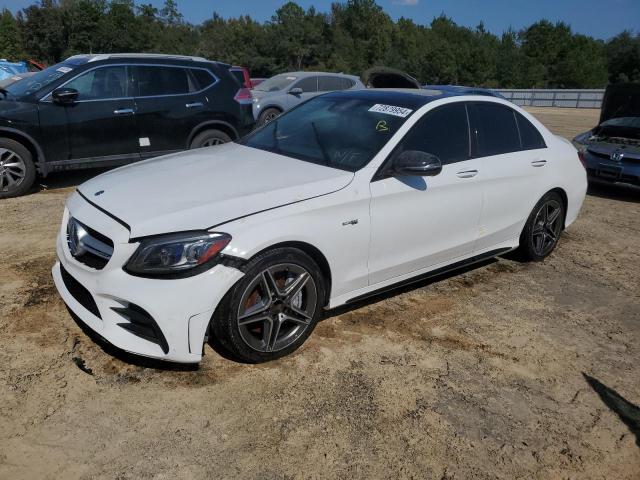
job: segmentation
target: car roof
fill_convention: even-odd
[[[110,53],[108,54],[81,54],[70,57],[66,60],[84,60],[87,62],[93,62],[111,59],[148,59],[181,60],[201,62],[212,62],[204,57],[179,55],[144,53]]]
[[[310,71],[296,71],[294,72],[286,72],[278,74],[278,76],[294,76],[302,78],[303,77],[323,75],[327,75],[343,77],[360,80],[358,76],[342,73],[332,72]]]
[[[461,95],[441,90],[401,88],[367,88],[369,89],[347,90],[342,90],[328,93],[323,96],[332,96],[350,98],[359,98],[386,104],[395,105],[413,109],[417,109],[432,101],[449,97],[458,97]]]

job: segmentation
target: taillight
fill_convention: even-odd
[[[252,102],[252,98],[251,91],[247,88],[241,88],[236,94],[234,97],[234,100],[241,104],[251,104]]]
[[[583,151],[578,151],[578,157],[582,165],[586,170],[587,166],[587,165],[584,153]]]

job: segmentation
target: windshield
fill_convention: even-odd
[[[365,166],[380,150],[398,130],[414,110],[400,106],[379,104],[375,99],[331,94],[315,98],[284,114],[241,141],[244,145],[331,167],[354,172]]]
[[[77,63],[72,63],[67,61],[52,66],[36,73],[29,77],[5,87],[7,92],[14,96],[24,96],[29,95],[52,83],[64,75],[70,72],[79,66]]]
[[[277,75],[260,83],[255,89],[256,91],[272,92],[281,90],[285,88],[295,81],[297,78],[296,76],[288,75]]]

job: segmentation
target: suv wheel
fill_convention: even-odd
[[[541,261],[545,258],[554,250],[561,234],[565,216],[564,207],[562,199],[556,192],[549,192],[537,203],[529,217],[521,235],[520,242],[520,252],[524,259],[534,261]]]
[[[274,108],[268,108],[263,111],[260,115],[258,119],[258,126],[262,126],[272,121],[282,113],[278,109]]]
[[[202,132],[195,136],[191,143],[190,148],[191,149],[206,147],[227,143],[231,141],[231,138],[225,133],[219,130],[212,129],[210,130],[206,130]]]
[[[278,248],[255,257],[246,267],[246,274],[223,298],[211,321],[211,331],[220,346],[235,359],[250,363],[266,362],[287,355],[300,347],[313,331],[321,313],[325,292],[324,279],[316,263],[301,250],[289,248]]]
[[[32,186],[36,177],[36,169],[30,152],[20,143],[10,139],[0,138],[0,199],[19,196],[25,194]]]

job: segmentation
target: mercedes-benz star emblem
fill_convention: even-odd
[[[69,250],[73,257],[79,257],[86,253],[86,250],[83,244],[82,239],[87,233],[81,224],[72,218],[69,222],[67,232],[67,238]]]

